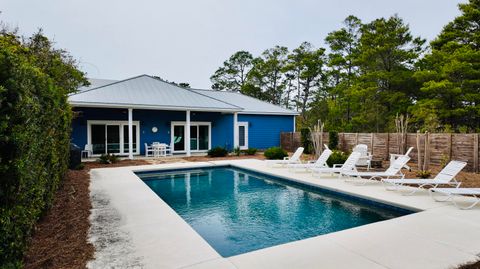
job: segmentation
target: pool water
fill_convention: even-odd
[[[223,257],[227,257],[289,242],[325,234],[404,215],[408,212],[358,200],[294,183],[258,173],[230,167],[218,167],[176,171],[139,173],[137,175],[162,199],[173,209]]]

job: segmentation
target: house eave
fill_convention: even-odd
[[[239,114],[248,115],[276,115],[293,116],[297,116],[301,114],[297,112],[266,112],[248,111],[241,111],[237,113]]]
[[[138,104],[125,104],[92,102],[84,102],[68,101],[72,107],[80,107],[103,108],[121,108],[126,109],[130,108],[135,109],[140,109],[161,110],[180,111],[184,111],[213,112],[230,112],[232,113],[241,111],[241,109],[219,108],[194,107],[167,106],[152,105]]]

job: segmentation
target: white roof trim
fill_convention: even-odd
[[[105,103],[97,102],[99,103],[85,102],[70,102],[70,105],[74,107],[84,107],[107,108],[121,108],[144,109],[164,110],[183,111],[194,111],[217,112],[239,112],[242,110],[240,109],[214,108],[194,107],[167,106],[142,105],[132,104],[125,104]]]
[[[264,112],[246,111],[239,111],[238,114],[251,115],[279,115],[292,116],[296,116],[300,114],[299,112],[293,112],[289,113],[285,112]]]

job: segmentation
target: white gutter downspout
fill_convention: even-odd
[[[296,116],[293,116],[293,131],[295,134],[296,130]]]

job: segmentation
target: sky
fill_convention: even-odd
[[[340,29],[343,21],[348,15],[355,15],[365,22],[397,14],[405,20],[414,35],[431,40],[440,32],[443,26],[460,14],[456,5],[467,0],[290,0],[149,0],[41,0],[0,0],[0,20],[12,27],[19,27],[20,33],[28,36],[42,27],[45,34],[56,42],[56,47],[66,49],[79,63],[79,68],[92,78],[123,79],[142,74],[156,75],[170,81],[185,82],[196,88],[210,88],[211,84],[209,78],[222,63],[236,51],[246,50],[257,56],[263,51],[276,45],[287,46],[290,50],[298,46],[304,41],[308,41],[317,47],[324,47],[324,39],[329,32]]]

